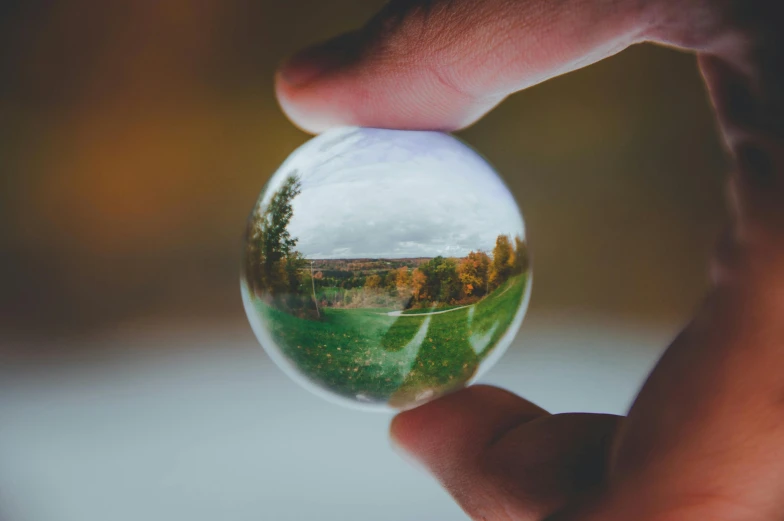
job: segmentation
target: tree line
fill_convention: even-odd
[[[397,292],[398,296],[405,296],[410,298],[408,307],[422,307],[437,304],[466,304],[480,299],[505,283],[510,277],[521,274],[528,270],[528,254],[526,244],[520,237],[512,238],[506,235],[498,235],[491,255],[481,251],[472,251],[466,257],[460,258],[438,256],[413,269],[403,267],[388,272],[385,276],[374,274],[367,277],[364,288],[370,290],[381,290]]]
[[[473,251],[463,258],[439,256],[428,260],[417,259],[413,267],[392,261],[387,264],[398,267],[383,271],[378,269],[380,261],[346,262],[349,268],[374,268],[373,272],[330,270],[312,272],[312,265],[296,249],[298,238],[292,237],[287,228],[293,215],[291,202],[301,191],[301,181],[296,172],[289,176],[271,198],[268,204],[249,220],[245,261],[246,280],[250,289],[257,297],[301,315],[313,315],[318,306],[362,307],[402,305],[407,308],[475,302],[495,290],[511,277],[528,271],[529,263],[526,243],[522,238],[499,234],[491,253]]]

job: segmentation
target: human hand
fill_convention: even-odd
[[[729,180],[732,223],[718,248],[710,269],[712,286],[700,310],[657,365],[626,418],[581,414],[551,415],[527,401],[496,388],[476,385],[395,417],[390,430],[397,443],[426,466],[474,519],[486,521],[530,520],[609,521],[753,521],[784,519],[784,131],[784,3],[767,0],[394,0],[363,29],[311,49],[289,61],[278,74],[277,91],[282,107],[296,124],[314,133],[335,125],[452,130],[471,124],[511,93],[604,58],[638,42],[651,41],[696,51],[728,148],[737,162]]]

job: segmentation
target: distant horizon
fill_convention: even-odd
[[[376,261],[392,260],[399,261],[409,259],[413,260],[428,259],[432,259],[437,257],[452,258],[463,258],[469,255],[468,254],[460,256],[458,255],[445,255],[423,256],[381,257],[312,257],[303,257],[309,261],[357,261],[361,260]],[[483,250],[478,249],[471,252],[479,253],[480,252],[492,257],[492,251]]]

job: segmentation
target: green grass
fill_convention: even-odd
[[[385,314],[386,310],[325,308],[320,321],[298,318],[259,301],[255,302],[256,308],[283,353],[317,384],[342,396],[353,397],[360,394],[369,401],[406,404],[426,389],[439,394],[461,385],[475,372],[482,359],[487,356],[511,324],[523,296],[527,280],[523,275],[511,279],[484,299],[470,307],[431,316],[405,315],[397,318]]]

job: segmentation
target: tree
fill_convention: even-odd
[[[490,264],[490,258],[483,252],[471,252],[459,262],[457,268],[458,277],[462,285],[462,292],[464,296],[482,296],[486,292],[488,272]]]
[[[382,285],[382,280],[380,276],[376,274],[372,274],[366,278],[364,287],[367,289],[379,289]]]
[[[419,269],[425,276],[424,290],[418,300],[435,300],[441,302],[449,302],[455,299],[459,298],[461,287],[457,272],[457,263],[454,259],[438,256],[419,266]]]
[[[389,290],[395,290],[397,285],[397,270],[390,270],[386,275],[384,279],[384,287]]]
[[[449,303],[460,298],[460,294],[462,287],[457,272],[457,263],[455,259],[447,258],[436,268],[437,277],[439,284],[438,299],[440,302]]]
[[[403,266],[395,270],[396,278],[396,286],[398,293],[402,295],[406,293],[410,290],[411,286],[411,273],[408,267]]]
[[[489,282],[489,286],[493,289],[498,287],[506,281],[512,272],[512,265],[514,261],[514,251],[510,239],[507,235],[499,235],[496,240],[496,244],[493,250],[493,258],[490,267]]]
[[[284,292],[290,294],[300,294],[309,292],[310,288],[306,286],[304,278],[302,273],[307,263],[302,254],[296,251],[290,251],[287,256],[281,258],[278,264],[280,266],[279,271],[282,271],[285,275],[275,282],[274,285],[278,292]]]
[[[411,273],[411,286],[413,298],[419,301],[423,301],[429,298],[426,287],[427,283],[427,277],[421,269],[417,268]]]
[[[529,260],[527,246],[526,242],[519,236],[516,236],[514,240],[515,242],[515,247],[513,268],[512,272],[515,274],[520,274],[529,270]]]
[[[282,185],[272,196],[268,204],[260,212],[259,218],[251,224],[248,257],[248,267],[255,289],[273,296],[279,294],[299,289],[301,278],[298,271],[304,266],[304,260],[300,254],[294,250],[298,240],[291,235],[287,228],[293,215],[292,200],[302,191],[299,177],[295,173],[288,176]]]

